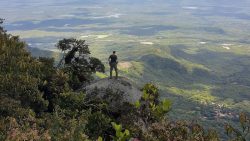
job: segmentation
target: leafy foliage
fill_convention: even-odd
[[[116,133],[115,134],[114,141],[125,141],[129,139],[130,139],[130,134],[129,130],[125,129],[123,132],[122,129],[123,131],[122,126],[123,125],[117,124],[114,122],[113,122],[111,123],[113,128],[114,128]]]
[[[0,37],[0,67],[1,65],[0,72],[0,94],[3,96],[10,97],[17,100],[20,100],[23,106],[29,106],[33,108],[36,112],[40,112],[46,109],[48,102],[42,98],[43,94],[38,90],[38,86],[41,82],[41,78],[43,73],[41,68],[43,67],[41,63],[39,63],[38,59],[33,58],[25,49],[25,43],[20,41],[18,37],[10,35],[8,35],[5,31],[1,30]]]
[[[79,40],[71,38],[69,39],[64,39],[59,41],[57,45],[57,48],[61,50],[64,54],[64,56],[58,65],[60,67],[64,60],[64,71],[70,76],[70,80],[69,83],[73,89],[77,89],[80,88],[83,82],[88,82],[93,79],[92,74],[96,72],[97,71],[102,72],[106,71],[104,66],[99,59],[93,57],[89,57],[90,53],[88,46],[85,42],[85,40]]]
[[[164,99],[161,101],[159,101],[159,92],[158,88],[154,85],[150,83],[147,83],[142,90],[143,94],[141,100],[136,102],[135,105],[135,106],[137,109],[137,114],[142,118],[146,125],[156,121],[162,119],[165,115],[170,109],[171,105],[171,101]]]
[[[225,129],[228,136],[234,141],[246,141],[248,136],[250,133],[250,117],[248,116],[244,113],[240,113],[239,119],[242,130],[242,131],[239,130],[235,128],[229,124],[225,125]]]
[[[112,134],[109,132],[112,128],[110,124],[111,122],[111,118],[101,112],[95,112],[89,116],[88,119],[88,123],[86,125],[86,134],[92,137],[93,140],[98,138],[98,136],[101,136],[105,138],[106,139],[108,139],[110,134]]]
[[[44,98],[48,100],[49,101],[48,110],[49,112],[53,112],[55,109],[55,105],[57,105],[61,94],[64,93],[71,91],[68,83],[69,79],[67,74],[60,70],[58,70],[53,74],[46,80],[44,80],[44,82],[41,87],[40,85],[40,90],[44,92]]]
[[[181,141],[185,140],[186,141],[218,141],[220,140],[216,131],[212,130],[205,131],[205,130],[203,127],[196,123],[189,123],[185,121],[170,122],[166,121],[160,121],[162,122],[155,123],[150,126],[148,131],[144,133],[143,140],[156,141],[168,140]]]

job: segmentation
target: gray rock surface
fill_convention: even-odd
[[[122,77],[118,77],[118,79],[113,78],[113,79],[106,78],[94,81],[89,85],[84,88],[86,90],[86,94],[88,95],[92,93],[94,90],[98,89],[98,93],[97,95],[101,97],[104,95],[105,95],[105,90],[108,89],[109,89],[118,94],[121,94],[122,96],[122,101],[119,102],[128,102],[133,104],[138,100],[141,98],[142,93],[136,85],[130,80],[126,78]]]

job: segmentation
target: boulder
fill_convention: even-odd
[[[87,96],[95,95],[102,98],[105,96],[109,95],[112,97],[120,97],[116,102],[122,103],[127,102],[133,104],[137,101],[141,99],[142,93],[136,84],[134,83],[130,80],[126,78],[122,77],[118,77],[118,79],[113,78],[113,79],[106,78],[98,80],[95,81],[83,88],[86,92]],[[109,93],[113,93],[112,95]]]

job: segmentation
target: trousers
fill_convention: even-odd
[[[118,73],[117,64],[116,62],[111,62],[110,65],[110,78],[112,78],[112,71],[115,70],[116,75],[116,79],[118,77]]]

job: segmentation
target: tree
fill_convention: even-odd
[[[2,26],[0,26],[0,32],[2,35],[2,32],[6,32],[4,31]],[[3,23],[4,19],[1,19],[0,17],[0,25]]]
[[[59,49],[63,52],[63,57],[61,61],[59,62],[58,67],[62,67],[65,72],[70,75],[70,81],[69,83],[71,87],[75,90],[79,88],[84,83],[88,82],[93,79],[92,74],[96,72],[97,71],[101,72],[105,72],[105,68],[101,61],[98,59],[90,56],[89,46],[86,44],[85,40],[79,40],[72,38],[68,38],[70,39],[63,39],[58,42],[56,46]]]

